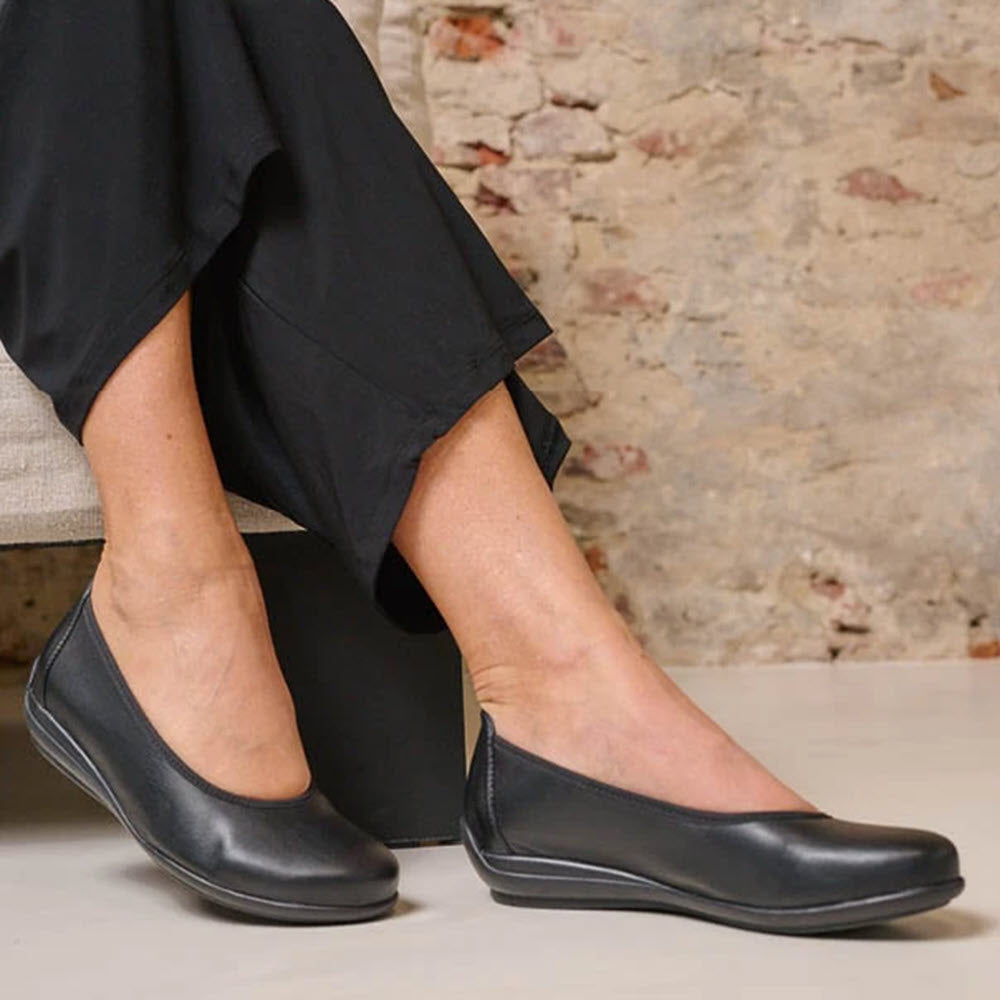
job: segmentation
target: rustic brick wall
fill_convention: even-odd
[[[1000,328],[1000,21],[990,0],[493,0],[454,7],[422,3],[437,162],[509,264],[558,329],[556,338],[524,361],[526,375],[564,419],[576,443],[557,487],[561,502],[598,575],[654,654],[664,663],[828,658],[994,656],[1000,653]]]
[[[603,584],[661,662],[1000,655],[1000,329],[1000,21],[991,0],[469,0],[459,8],[420,2],[440,167],[559,332],[524,362],[525,375],[564,420],[576,443],[557,486],[561,504]],[[90,573],[98,551],[88,548],[0,554],[0,661],[28,659]]]

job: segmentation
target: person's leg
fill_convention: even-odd
[[[309,772],[295,722],[294,709],[273,649],[265,609],[254,566],[229,509],[205,429],[193,374],[190,338],[190,296],[189,292],[122,362],[98,394],[83,427],[83,443],[97,483],[105,524],[106,542],[94,580],[92,598],[95,615],[130,689],[168,745],[202,777],[232,792],[263,798],[283,798],[301,793],[309,782]]]
[[[720,809],[803,807],[803,803],[723,734],[650,661],[595,581],[537,467],[505,387],[498,385],[426,451],[393,539],[437,604],[466,656],[478,696],[496,722],[502,736],[589,776],[685,804]],[[304,788],[309,778],[290,699],[273,650],[257,576],[226,502],[198,403],[190,354],[190,301],[187,295],[121,364],[98,394],[84,427],[83,440],[101,495],[107,540],[94,581],[93,602],[100,626],[133,692],[164,739],[196,772],[230,791],[265,797],[291,796]]]
[[[720,811],[815,808],[778,781],[691,702],[650,659],[602,591],[577,546],[534,459],[505,386],[501,383],[485,395],[442,437],[424,452],[413,488],[392,539],[442,613],[466,659],[478,700],[494,719],[499,735],[545,758],[596,779],[679,804]]]

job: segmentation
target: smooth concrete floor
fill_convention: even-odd
[[[16,682],[0,693],[0,995],[16,1000],[32,998],[310,1000],[317,998],[603,998],[902,998],[997,999],[1000,989],[1000,664],[983,661],[931,664],[849,664],[672,670],[686,690],[777,773],[820,807],[845,818],[930,827],[952,836],[959,847],[968,884],[965,893],[946,908],[861,931],[811,938],[769,936],[661,913],[524,910],[495,905],[469,866],[460,846],[402,850],[402,900],[393,916],[371,924],[321,928],[269,926],[222,916],[159,873],[126,835],[73,787],[34,756],[20,725]]]

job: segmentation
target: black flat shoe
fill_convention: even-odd
[[[595,781],[521,749],[497,736],[492,719],[485,711],[466,786],[463,839],[472,863],[499,903],[543,907],[652,909],[693,915],[753,930],[800,934],[853,928],[941,906],[963,890],[956,849],[947,838],[927,831],[849,822],[809,811],[711,812],[678,806]]]
[[[44,757],[112,812],[160,867],[199,894],[220,905],[258,917],[296,923],[337,923],[370,919],[390,912],[397,898],[398,863],[392,851],[344,818],[314,786],[296,798],[265,800],[234,795],[208,783],[185,765],[158,735],[125,683],[94,618],[89,586],[54,631],[32,669],[24,702],[29,733]]]

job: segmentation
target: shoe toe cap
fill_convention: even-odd
[[[834,836],[835,845],[831,873],[838,873],[844,884],[851,887],[854,895],[863,896],[894,893],[944,883],[961,877],[958,852],[952,841],[937,833],[920,829],[843,822]]]
[[[331,830],[328,839],[310,844],[297,858],[283,893],[294,901],[321,906],[367,907],[387,901],[397,893],[399,866],[394,852],[344,819],[336,830]]]
[[[905,864],[910,875],[915,880],[919,879],[923,884],[931,884],[948,881],[960,877],[960,863],[957,848],[951,840],[944,836],[933,832],[921,830],[910,830],[908,852]]]
[[[229,826],[219,841],[211,879],[225,888],[283,905],[332,908],[356,908],[375,907],[391,900],[397,892],[399,864],[391,849],[338,813],[320,796],[298,809],[284,811],[280,818],[266,813],[252,816],[240,815],[240,821]]]
[[[396,856],[384,845],[373,839],[367,839],[366,843],[359,843],[356,848],[345,854],[340,854],[335,863],[332,858],[330,867],[325,875],[320,875],[312,880],[311,892],[317,902],[330,905],[364,906],[375,905],[394,897],[398,889],[399,866]]]

